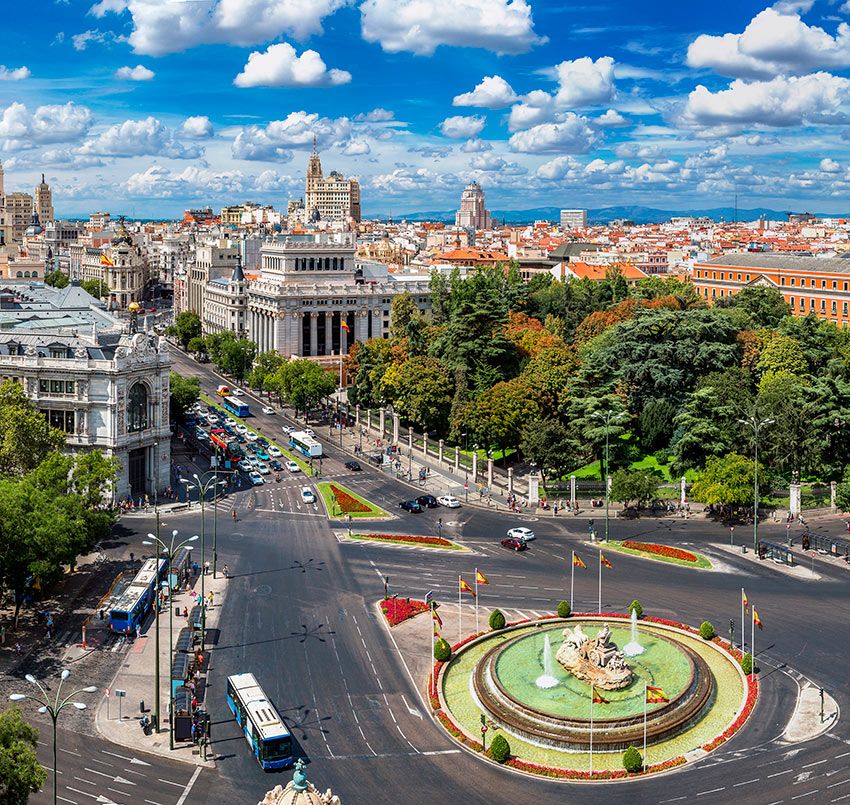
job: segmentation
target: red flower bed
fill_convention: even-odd
[[[697,556],[690,552],[669,546],[659,544],[638,542],[634,540],[627,540],[622,543],[623,547],[638,551],[676,559],[689,562],[698,562]]]
[[[437,537],[414,535],[386,534],[371,533],[367,534],[356,535],[366,539],[374,539],[397,542],[408,544],[420,544],[433,546],[448,547],[452,547],[452,542],[442,537]]]
[[[389,598],[381,601],[380,604],[381,609],[390,625],[394,626],[428,609],[424,601],[402,598]]]
[[[370,508],[362,503],[347,492],[332,483],[329,486],[329,487],[338,505],[343,513],[360,513],[371,512]]]

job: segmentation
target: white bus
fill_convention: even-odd
[[[322,444],[313,437],[302,431],[297,431],[289,434],[289,442],[291,447],[309,458],[317,458],[323,455]]]
[[[273,705],[268,700],[252,673],[243,673],[227,677],[226,696],[227,702],[256,758],[263,768],[270,769],[281,768],[292,765],[293,759],[291,735]]]

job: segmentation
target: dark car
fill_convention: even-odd
[[[257,440],[257,444],[267,447],[269,446],[269,443],[267,439],[263,438],[258,438]]]
[[[423,507],[428,508],[437,508],[439,504],[436,498],[433,495],[427,494],[420,496],[415,500]]]
[[[399,505],[401,509],[410,512],[416,513],[420,513],[423,511],[423,507],[421,505],[416,499],[413,500],[401,501]]]
[[[279,471],[283,470],[283,466],[277,459],[273,459],[268,462],[270,466],[274,471]]]
[[[348,469],[352,471],[361,471],[362,469],[361,465],[356,461],[351,460],[346,462],[344,466]]]
[[[246,438],[241,434],[237,434],[235,437],[237,442],[241,444],[245,444],[246,442]]]
[[[502,539],[500,543],[502,547],[510,549],[518,552],[519,551],[526,550],[528,547],[527,543],[523,540],[511,537]]]

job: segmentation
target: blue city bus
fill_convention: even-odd
[[[131,634],[140,626],[154,602],[160,581],[164,579],[167,573],[167,560],[163,558],[152,558],[145,561],[135,577],[110,608],[109,627],[112,631],[123,634]]]
[[[228,706],[233,713],[255,757],[264,769],[277,769],[291,766],[293,762],[292,737],[273,705],[269,702],[252,673],[244,673],[227,677],[226,695]]]
[[[222,408],[238,417],[245,417],[250,414],[249,405],[235,397],[227,396],[222,399]]]
[[[303,431],[296,431],[289,434],[289,443],[291,447],[309,458],[317,458],[322,457],[323,451],[321,443],[313,437]]]

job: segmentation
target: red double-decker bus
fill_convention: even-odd
[[[229,462],[237,462],[245,456],[241,446],[236,438],[227,433],[224,429],[215,429],[210,431],[210,437],[212,442],[220,453],[220,457]]]

